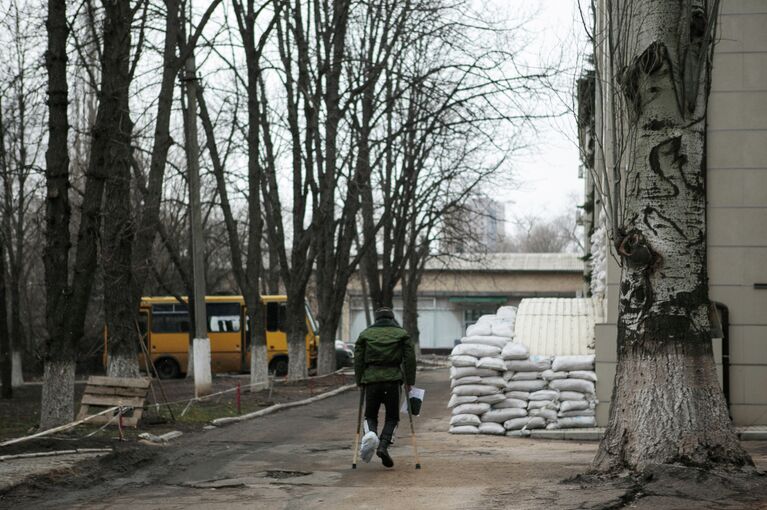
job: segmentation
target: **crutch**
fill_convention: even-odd
[[[407,404],[407,409],[409,418],[411,434],[412,444],[413,449],[415,458],[415,469],[421,469],[417,448],[416,441],[416,437],[414,429],[413,419],[411,409],[411,405],[409,392],[405,389],[405,396]]]
[[[361,426],[362,414],[362,410],[364,402],[365,396],[365,386],[363,385],[360,391],[360,398],[358,410],[357,421],[356,435],[355,439],[353,457],[352,469],[356,469],[357,465],[357,458],[359,446]]]

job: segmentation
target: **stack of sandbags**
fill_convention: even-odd
[[[474,434],[478,433],[497,434],[505,434],[506,430],[501,424],[512,415],[518,416],[518,411],[510,412],[504,407],[494,407],[508,400],[504,394],[507,382],[502,376],[506,371],[506,365],[502,353],[512,340],[513,322],[516,312],[511,306],[512,310],[503,310],[503,315],[500,319],[495,315],[485,315],[467,329],[467,336],[461,339],[461,343],[455,346],[450,357],[452,367],[450,373],[452,394],[448,407],[452,408],[452,415],[449,432],[453,433]],[[510,334],[503,336],[496,334],[501,332]]]
[[[525,412],[520,416],[509,420],[504,423],[504,427],[510,432],[542,428],[546,427],[546,420],[538,414],[538,410],[545,407],[555,405],[556,399],[556,392],[549,392],[546,388],[546,382],[542,377],[543,372],[551,368],[551,359],[543,356],[528,356],[526,347],[521,344],[514,344],[514,347],[507,345],[505,361],[507,369],[503,376],[507,381],[505,396],[508,400],[508,405],[514,405]],[[523,346],[524,352],[518,346]]]
[[[595,355],[579,355],[575,356],[555,356],[552,363],[552,373],[557,374],[557,378],[549,380],[548,387],[559,392],[558,397],[559,402],[557,420],[546,425],[550,429],[592,427],[596,426],[595,410],[596,402],[595,385],[597,378],[594,369]]]

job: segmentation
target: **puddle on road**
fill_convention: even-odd
[[[311,471],[307,472],[303,471],[275,470],[268,470],[264,472],[264,477],[269,478],[281,479],[298,477],[311,475],[313,473]]]

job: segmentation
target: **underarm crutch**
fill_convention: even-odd
[[[407,407],[409,419],[411,433],[412,445],[414,453],[415,461],[415,469],[421,469],[417,448],[416,441],[416,435],[414,429],[413,419],[411,410],[411,406],[409,392],[405,389],[405,398],[407,403]]]
[[[357,458],[359,446],[361,425],[362,417],[362,410],[364,402],[365,396],[365,386],[363,385],[360,390],[360,396],[357,419],[356,437],[355,438],[353,457],[352,469],[356,469],[357,462]]]

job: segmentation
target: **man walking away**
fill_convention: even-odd
[[[375,322],[361,333],[356,343],[354,360],[356,384],[365,386],[365,421],[369,430],[377,433],[378,412],[382,403],[385,407],[385,421],[380,437],[380,442],[376,453],[385,467],[393,467],[394,463],[388,452],[388,447],[392,442],[399,419],[399,387],[404,382],[407,395],[415,383],[416,365],[414,345],[407,332],[399,326],[391,309],[381,308],[375,311]]]

